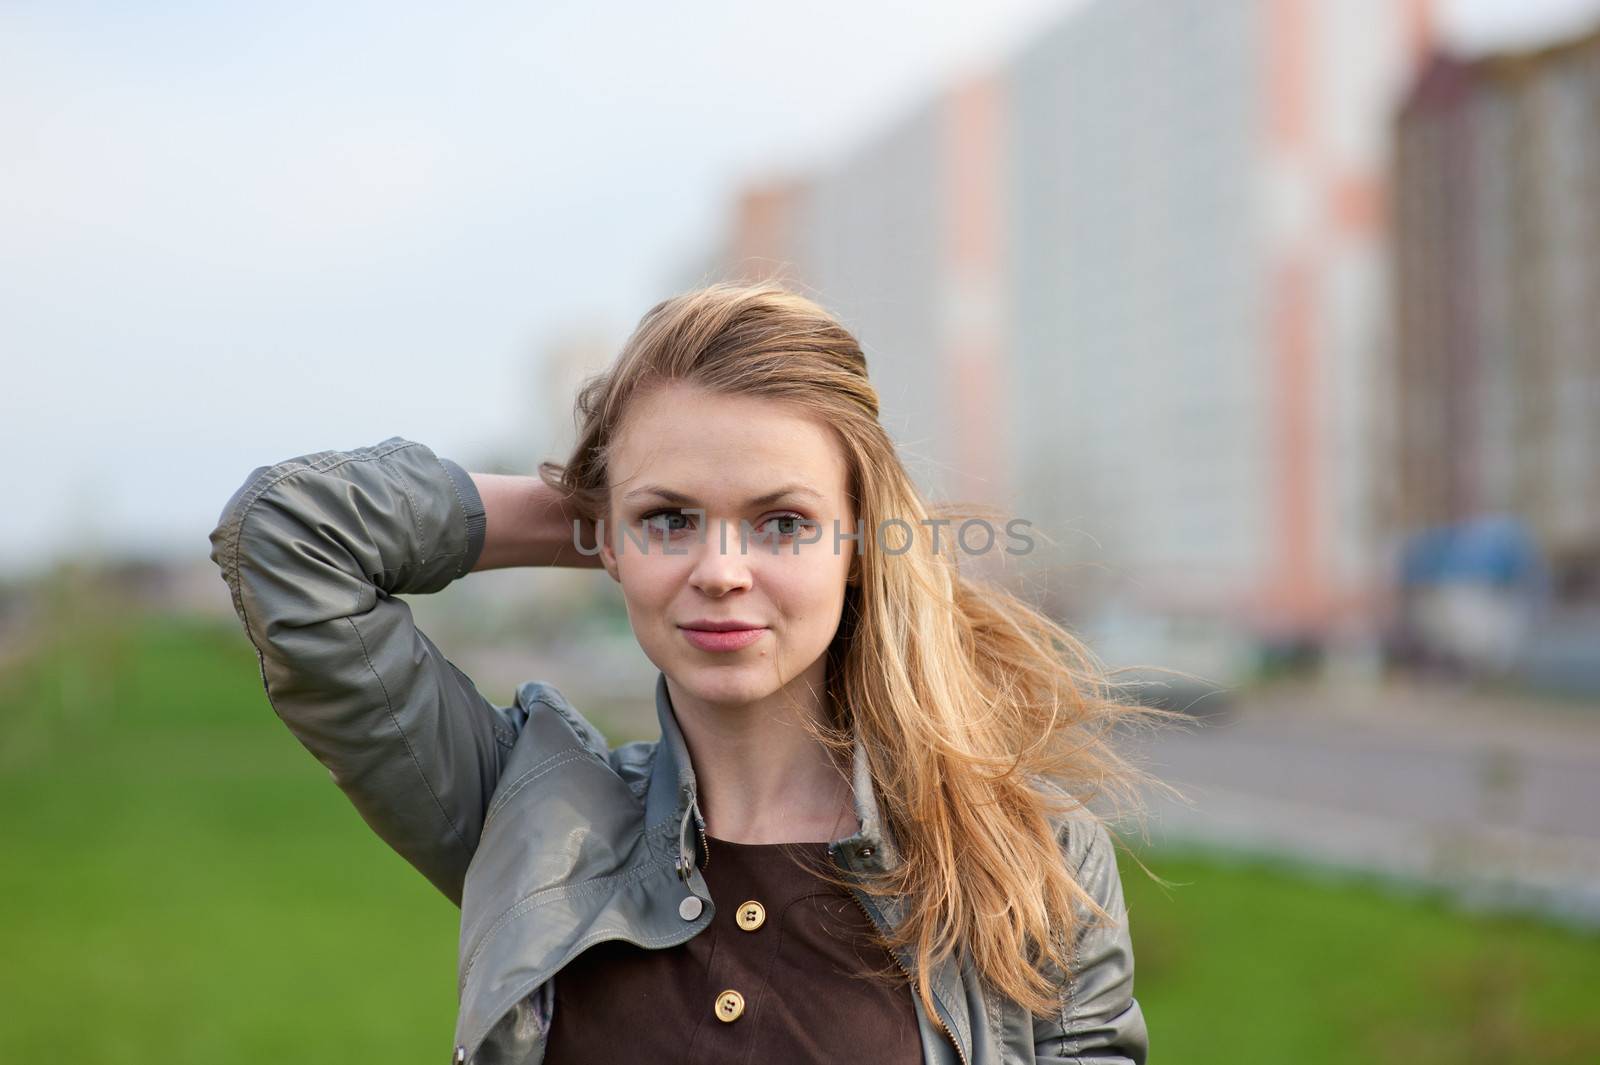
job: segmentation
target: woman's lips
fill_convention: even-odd
[[[699,649],[710,652],[728,652],[738,650],[750,645],[760,638],[767,630],[763,628],[753,628],[716,631],[686,628],[681,629],[686,639]]]

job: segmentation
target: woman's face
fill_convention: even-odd
[[[765,399],[719,395],[674,382],[634,399],[610,454],[609,514],[601,557],[608,571],[621,585],[632,628],[646,656],[684,692],[710,705],[742,706],[770,696],[799,678],[821,691],[825,651],[839,627],[855,540],[835,544],[834,530],[856,532],[843,454],[832,432],[789,406]],[[715,634],[707,630],[718,623],[739,623],[741,630]]]

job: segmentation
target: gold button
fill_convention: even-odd
[[[720,993],[716,999],[715,1010],[718,1019],[724,1022],[732,1022],[736,1020],[742,1015],[744,1008],[744,1000],[741,994],[735,990],[729,989]]]
[[[736,921],[741,929],[748,932],[753,932],[763,925],[765,917],[765,911],[762,904],[754,900],[750,900],[741,904],[737,910]]]

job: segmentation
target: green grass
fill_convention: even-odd
[[[240,630],[163,619],[129,631],[93,624],[6,678],[0,688],[0,805],[5,859],[0,864],[0,1062],[165,1063],[445,1061],[449,1054],[455,1014],[455,954],[460,912],[371,834],[322,769],[278,721],[264,698],[253,653]]]
[[[1198,855],[1142,854],[1152,873],[1181,885],[1163,889],[1126,857],[1121,868],[1136,956],[1136,990],[1151,1030],[1152,1060],[1192,1063],[1424,1063],[1600,1062],[1600,937],[1524,919],[1462,914],[1436,898],[1398,895],[1376,883],[1304,874],[1262,863],[1234,862]]]
[[[0,677],[0,1026],[0,1060],[117,1064],[445,1061],[454,1027],[457,910],[373,835],[265,703],[254,655],[238,627],[174,618],[118,619],[114,614],[73,616],[56,639]],[[1186,885],[1164,890],[1123,859],[1138,957],[1137,993],[1147,1013],[1157,1063],[1600,1061],[1600,940],[1537,924],[1459,915],[1430,902],[1200,857],[1146,853],[1155,872]]]

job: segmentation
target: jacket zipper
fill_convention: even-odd
[[[703,870],[709,865],[710,855],[709,846],[705,830],[705,824],[700,812],[696,795],[694,801],[694,814],[702,850],[704,854],[704,860],[699,867]]]
[[[934,1022],[955,1049],[962,1065],[968,1065],[967,1054],[940,1012],[938,1000],[934,999]],[[914,993],[918,990],[919,985],[915,977],[901,960],[897,951],[891,949],[887,951],[896,966],[908,980]],[[870,910],[854,889],[848,891],[851,898],[874,925],[882,931],[882,924]]]

